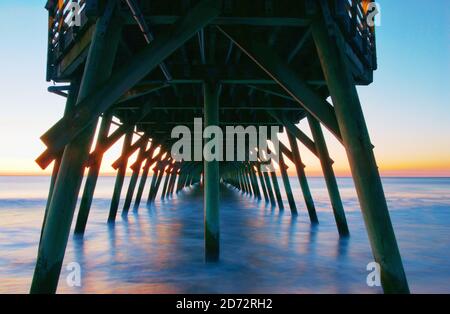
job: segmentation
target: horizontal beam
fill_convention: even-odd
[[[274,26],[297,27],[305,27],[310,25],[310,20],[303,18],[281,17],[272,17],[219,17],[212,20],[210,24],[217,25],[236,25],[259,26]],[[145,20],[149,22],[149,24],[154,25],[170,25],[175,23],[179,18],[179,16],[167,15],[154,15],[152,16],[145,16]],[[131,25],[135,25],[136,22],[131,15],[130,15],[125,18],[125,23]]]

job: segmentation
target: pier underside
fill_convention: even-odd
[[[143,201],[152,204],[157,196],[165,199],[195,184],[202,184],[204,196],[204,235],[205,261],[214,263],[220,259],[220,183],[227,184],[283,210],[285,195],[293,217],[302,209],[297,202],[303,198],[311,225],[319,223],[300,154],[300,148],[309,150],[320,160],[339,236],[348,238],[349,230],[337,183],[323,133],[324,126],[346,149],[375,262],[380,264],[383,290],[390,293],[408,293],[408,287],[367,129],[356,89],[357,85],[370,84],[376,66],[375,29],[368,24],[370,1],[236,1],[228,0],[177,1],[117,0],[89,1],[77,1],[78,26],[64,23],[71,16],[70,1],[48,1],[49,21],[49,41],[47,79],[57,83],[48,90],[67,98],[65,115],[41,137],[47,148],[36,161],[44,169],[53,163],[53,175],[42,230],[37,262],[31,289],[31,293],[55,293],[72,222],[76,220],[75,233],[82,235],[85,231],[103,154],[120,139],[124,139],[121,154],[113,165],[117,174],[107,222],[113,225],[118,213],[126,217],[132,207],[135,211]],[[280,183],[274,169],[266,170],[262,156],[251,158],[260,144],[245,143],[244,159],[222,161],[194,151],[207,145],[205,139],[195,140],[195,135],[209,125],[223,130],[228,126],[276,127],[287,134],[289,147],[281,143],[278,154]],[[194,134],[191,158],[177,159],[170,153],[177,140],[171,131],[178,126],[184,126]],[[294,195],[286,169],[288,159],[294,165],[303,195]],[[305,118],[311,130],[312,138],[296,126]],[[126,170],[132,171],[128,186],[124,186]],[[217,149],[225,153],[236,148],[223,145]],[[136,151],[138,156],[132,165],[127,161]],[[197,131],[194,119],[200,119],[202,126]],[[121,196],[125,194],[124,208],[119,208]],[[79,191],[86,168],[84,190]],[[82,198],[80,208],[76,210],[78,196]],[[149,195],[142,193],[149,184]],[[269,136],[264,144],[275,139]]]

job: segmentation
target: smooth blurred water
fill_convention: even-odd
[[[381,288],[369,288],[366,283],[366,265],[373,260],[351,178],[338,179],[351,234],[348,240],[339,239],[322,177],[309,179],[320,222],[316,229],[310,226],[296,177],[290,178],[300,215],[296,218],[291,217],[287,201],[283,213],[236,191],[223,187],[221,194],[221,261],[217,264],[205,264],[203,260],[203,208],[202,191],[198,188],[189,189],[166,201],[158,201],[150,207],[141,206],[138,212],[130,211],[128,218],[123,220],[119,211],[116,224],[112,226],[106,223],[114,181],[113,177],[101,177],[99,181],[84,240],[70,236],[58,290],[59,293],[323,293],[381,293]],[[412,292],[450,293],[450,179],[412,178],[385,178],[384,184],[393,222]],[[0,293],[27,293],[31,282],[49,181],[49,177],[0,177]],[[82,272],[82,287],[69,287],[65,281],[69,271],[65,267],[72,262],[79,262]],[[126,180],[123,195],[127,186]]]

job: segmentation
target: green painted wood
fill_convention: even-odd
[[[76,222],[74,233],[78,235],[82,235],[84,234],[94,194],[95,189],[97,182],[100,170],[103,154],[98,154],[95,159],[90,165],[83,192]],[[105,139],[108,135],[111,126],[112,116],[108,115],[103,118],[101,122],[97,141],[96,145],[96,149],[100,149],[104,143]]]
[[[303,163],[301,157],[298,145],[295,137],[288,130],[287,134],[288,138],[291,148],[293,157],[292,161],[295,165],[298,178],[308,213],[310,220],[311,224],[318,224],[318,219],[314,203],[309,187],[306,175],[304,168],[305,168]]]
[[[205,231],[204,235],[205,239],[205,262],[215,262],[219,260],[220,252],[220,229],[219,206],[220,208],[219,192],[220,177],[219,170],[219,164],[218,160],[208,161],[205,159],[203,163],[204,165],[204,180],[203,184],[204,188],[204,225]],[[205,82],[203,89],[204,91],[204,121],[205,127],[219,125],[219,87],[217,84],[210,82]]]
[[[287,167],[284,161],[284,159],[283,154],[280,154],[279,157],[280,165],[280,169],[282,177],[282,179],[285,189],[286,194],[292,215],[296,215],[298,214],[297,209],[290,184],[289,179],[289,177],[287,173]]]
[[[111,223],[115,222],[116,217],[120,200],[122,190],[125,176],[128,162],[128,159],[123,159],[121,165],[119,165],[117,172],[115,184],[112,198],[110,208],[108,219],[108,222]],[[133,132],[128,132],[125,136],[122,149],[122,155],[126,155],[128,150],[129,150],[132,142]]]
[[[272,181],[273,186],[275,193],[276,198],[278,206],[280,211],[283,210],[284,210],[284,206],[278,181],[276,173],[273,170],[270,174]]]
[[[323,71],[326,78],[335,109],[337,118],[342,135],[344,145],[346,149],[357,193],[375,260],[381,267],[381,280],[383,288],[386,293],[409,293],[409,288],[389,213],[370,138],[353,78],[349,71],[349,67],[343,47],[343,40],[339,32],[332,38],[329,34],[322,19],[317,19],[313,26],[313,37],[315,41]]]
[[[309,115],[308,120],[310,127],[319,156],[324,177],[329,195],[338,231],[340,236],[348,236],[349,232],[344,210],[341,199],[338,186],[328,151],[323,133],[319,122],[313,117]]]
[[[48,209],[48,214],[42,236],[41,244],[38,249],[38,256],[31,286],[30,293],[55,293],[63,261],[72,221],[84,171],[84,166],[93,140],[95,119],[93,119],[91,125],[80,132],[69,141],[60,146],[56,151],[60,150],[67,144],[64,150],[50,205]],[[114,11],[114,7],[109,4],[105,13],[97,21],[83,75],[77,101],[77,107],[87,95],[96,89],[98,85],[106,80],[110,75],[121,32],[121,27],[120,23],[111,22],[111,17],[110,13]]]
[[[276,206],[276,202],[274,194],[272,187],[272,185],[270,181],[270,178],[268,172],[263,172],[264,180],[265,180],[265,184],[267,188],[270,201],[272,207],[274,207]]]
[[[148,137],[149,136],[145,135],[141,138],[144,138],[144,140],[139,151],[138,156],[139,164],[135,167],[132,170],[132,175],[131,175],[129,184],[124,204],[122,211],[122,216],[126,216],[128,214],[134,194],[134,193],[137,183],[143,160],[142,159],[145,154],[148,141]]]

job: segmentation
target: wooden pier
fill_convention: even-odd
[[[48,90],[67,98],[64,116],[40,138],[48,148],[35,160],[43,170],[53,164],[52,179],[45,213],[31,293],[55,293],[72,224],[75,219],[75,234],[84,234],[104,153],[123,137],[122,152],[113,165],[117,173],[109,214],[104,220],[114,224],[118,214],[126,216],[131,208],[136,211],[143,202],[151,205],[159,194],[165,199],[187,187],[198,184],[204,191],[205,262],[215,262],[220,259],[220,208],[219,189],[221,184],[238,189],[283,211],[285,196],[292,216],[303,210],[308,212],[311,224],[319,223],[305,172],[300,149],[310,150],[320,161],[340,237],[350,236],[341,197],[323,132],[323,126],[332,133],[346,150],[374,258],[380,264],[382,285],[385,293],[409,293],[408,286],[373,151],[357,92],[356,85],[370,85],[376,65],[375,28],[367,23],[371,0],[53,0],[48,0],[46,7],[49,16],[47,81],[57,83]],[[195,156],[190,160],[174,160],[170,150],[176,140],[170,135],[174,126],[183,125],[193,130],[194,118],[203,118],[203,126],[276,126],[288,135],[289,147],[280,143],[279,161],[281,182],[275,172],[260,171],[261,160],[253,160],[229,161],[212,160],[206,156]],[[286,165],[288,160],[294,164],[303,195],[294,194],[291,187]],[[311,129],[312,139],[296,126],[304,118]],[[132,172],[129,185],[124,187],[124,178],[128,169]],[[119,208],[121,196],[126,196],[123,208]],[[136,161],[130,165],[129,158],[136,153]],[[194,140],[193,148],[205,145]],[[86,170],[84,189],[79,191]],[[148,195],[143,195],[146,185],[150,186]],[[76,209],[79,196],[82,204]]]

